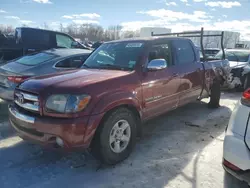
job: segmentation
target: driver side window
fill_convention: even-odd
[[[72,42],[75,42],[69,37],[64,35],[58,34],[56,34],[56,39],[57,47],[66,48],[72,48]]]
[[[168,62],[170,61],[170,52],[169,45],[167,44],[156,44],[158,45],[153,45],[148,57],[149,63],[151,60],[158,59],[165,59],[167,63]]]

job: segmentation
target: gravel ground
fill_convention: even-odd
[[[72,187],[76,188],[95,187],[100,188],[105,187],[122,187],[129,188],[133,187],[154,188],[223,188],[239,187],[244,188],[246,185],[225,174],[221,165],[222,155],[222,148],[224,136],[224,131],[229,119],[232,110],[236,102],[240,98],[240,93],[223,93],[221,103],[221,108],[214,110],[206,108],[206,101],[193,103],[155,119],[145,124],[144,132],[135,149],[131,156],[124,162],[115,166],[105,166],[101,165],[88,154],[84,153],[66,153],[44,150],[38,146],[22,141],[11,129],[7,120],[6,104],[0,102],[0,188],[40,188],[44,187],[49,188],[53,188],[58,187],[62,188]]]

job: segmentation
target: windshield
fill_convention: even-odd
[[[218,50],[214,50],[206,49],[208,50],[204,50],[206,55],[215,55],[220,51]]]
[[[110,43],[101,45],[85,62],[83,66],[88,68],[109,69],[129,70],[133,70],[141,54],[144,47],[144,43],[140,42],[117,42],[115,43]]]
[[[230,61],[247,62],[248,62],[249,58],[250,52],[244,51],[225,51],[226,59],[227,59]],[[222,56],[223,54],[221,50],[215,57],[219,59],[222,59]]]
[[[32,66],[37,65],[44,62],[52,59],[56,57],[55,55],[47,53],[45,53],[41,52],[43,53],[38,53],[25,56],[22,57],[17,60],[16,61],[16,62],[21,64],[26,65]]]

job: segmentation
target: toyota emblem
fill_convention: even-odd
[[[18,94],[18,99],[17,99],[20,104],[23,104],[24,102],[24,97],[21,93],[19,96]]]

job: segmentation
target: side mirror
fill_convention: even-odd
[[[149,71],[154,71],[161,70],[167,68],[167,63],[165,59],[156,59],[152,60],[148,63],[147,68]]]
[[[71,43],[71,47],[74,48],[79,48],[79,43],[76,41],[75,41]]]

